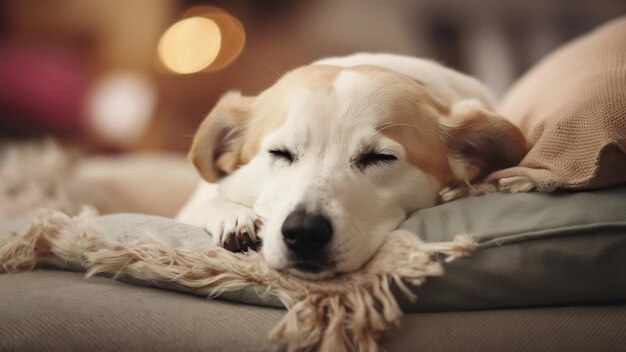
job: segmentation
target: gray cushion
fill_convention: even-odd
[[[445,276],[428,279],[425,285],[414,288],[419,297],[417,302],[400,301],[405,311],[441,311],[590,303],[626,302],[626,187],[590,192],[566,193],[493,194],[465,199],[419,211],[409,218],[401,227],[417,234],[426,241],[447,241],[459,233],[468,232],[477,236],[480,244],[478,250],[471,256],[446,264]],[[100,217],[98,221],[121,240],[146,230],[173,235],[171,244],[207,248],[211,246],[209,235],[202,230],[163,218],[134,214],[118,214]],[[223,295],[223,299],[255,304],[280,307],[279,301],[271,297],[260,297],[257,289],[253,288]],[[160,285],[166,288],[180,290],[206,296],[204,290],[194,290],[172,285]]]
[[[403,224],[402,228],[413,231],[428,241],[450,240],[456,233],[467,232],[475,234],[479,240],[479,250],[469,257],[459,259],[445,266],[446,272],[443,277],[430,279],[422,286],[415,289],[420,299],[414,304],[405,301],[403,307],[408,311],[431,311],[536,306],[563,304],[626,302],[626,187],[595,191],[567,193],[492,194],[481,197],[467,198],[433,208],[421,210]]]

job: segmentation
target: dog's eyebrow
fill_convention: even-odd
[[[355,153],[352,158],[354,160],[365,154],[388,154],[392,155],[397,156],[398,152],[395,148],[387,146],[383,143],[382,145],[379,141],[363,140],[357,148]]]
[[[361,143],[357,149],[356,148],[356,153],[354,154],[354,158],[356,158],[361,155],[374,152],[377,152],[383,149],[380,145],[376,143],[366,142],[365,143]]]

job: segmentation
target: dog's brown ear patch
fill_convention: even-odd
[[[222,177],[236,170],[242,164],[241,155],[243,144],[243,136],[247,127],[254,98],[250,97],[244,97],[238,92],[228,92],[222,96],[209,115],[201,124],[194,138],[188,157],[204,179],[209,182],[216,182]]]
[[[478,101],[470,100],[457,103],[453,106],[447,119],[441,119],[440,124],[444,142],[452,157],[462,162],[465,166],[464,175],[458,175],[470,182],[483,178],[493,171],[518,165],[528,151],[528,144],[523,134],[517,127],[507,120],[485,109]]]

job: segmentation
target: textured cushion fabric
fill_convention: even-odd
[[[414,288],[420,298],[415,302],[401,301],[402,307],[406,312],[464,310],[568,304],[626,302],[626,187],[595,191],[567,193],[492,194],[464,199],[419,211],[409,218],[401,227],[430,242],[449,241],[458,233],[472,233],[479,239],[479,248],[474,254],[445,265],[446,273],[441,277],[428,279],[424,285]],[[120,214],[100,217],[97,221],[109,232],[121,240],[127,241],[146,232],[166,235],[172,245],[204,249],[213,246],[210,237],[204,230],[163,218],[136,214]],[[273,296],[260,296],[260,289],[251,288],[222,295],[222,299],[281,308],[281,303]],[[155,284],[161,287],[207,296],[207,291],[166,284]]]
[[[593,191],[545,193],[491,194],[481,197],[470,197],[418,212],[403,224],[402,228],[415,232],[427,241],[440,241],[448,239],[460,232],[469,232],[478,237],[479,249],[469,257],[460,258],[445,266],[445,276],[428,279],[425,284],[415,289],[419,297],[416,303],[405,302],[403,306],[406,311],[432,311],[556,305],[603,302],[626,302],[626,186]]]
[[[501,106],[501,113],[521,128],[533,146],[519,166],[495,173],[489,178],[494,179],[515,176],[526,176],[534,180],[539,190],[552,192],[555,188],[572,189],[589,189],[626,183],[626,15],[608,23],[596,30],[562,47],[541,61],[518,81],[506,96]]]
[[[195,297],[162,290],[146,288],[142,289],[104,278],[84,279],[80,273],[41,270],[34,272],[0,275],[0,351],[16,350],[27,351],[190,351],[270,351],[270,345],[267,338],[269,331],[284,315],[284,311],[276,309],[237,304]]]
[[[270,330],[285,314],[281,310],[211,300],[149,288],[142,289],[103,278],[84,279],[79,273],[43,270],[0,276],[0,351],[269,351],[274,350],[266,338]],[[616,306],[578,307],[411,314],[405,316],[400,327],[392,331],[381,343],[381,348],[388,351],[510,351],[549,350],[574,351],[609,351],[621,349],[626,343],[626,305]]]

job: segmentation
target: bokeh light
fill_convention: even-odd
[[[160,61],[169,72],[180,74],[215,71],[225,68],[233,62],[241,53],[245,45],[245,31],[241,22],[236,18],[220,8],[206,5],[191,7],[182,15],[183,19],[171,26],[162,36],[159,42],[158,53]]]
[[[163,35],[160,40],[158,46],[158,54],[163,64],[170,70],[175,73],[186,74],[198,72],[204,69],[214,62],[219,53],[222,41],[220,29],[216,23],[211,19],[203,17],[191,17],[180,21],[171,26]]]
[[[156,106],[156,92],[150,81],[140,74],[129,71],[119,71],[105,74],[96,81],[89,95],[88,108],[89,124],[91,129],[99,139],[109,144],[117,146],[127,146],[132,145],[141,137],[148,127]]]

